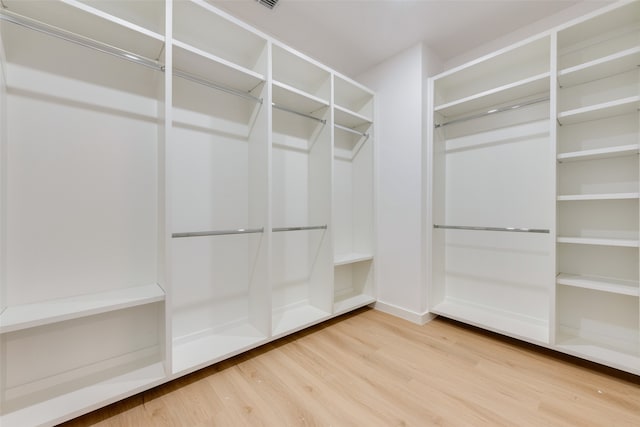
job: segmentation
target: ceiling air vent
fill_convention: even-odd
[[[258,3],[270,9],[274,9],[277,4],[279,0],[256,0]]]

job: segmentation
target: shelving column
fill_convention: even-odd
[[[273,42],[272,47],[272,113],[271,183],[272,227],[271,239],[272,259],[272,333],[275,338],[326,319],[330,316],[332,310],[331,295],[333,280],[331,225],[331,143],[330,102],[331,86],[330,71],[323,66],[283,45]]]
[[[170,184],[171,188],[173,371],[178,374],[194,370],[264,343],[270,334],[270,306],[268,280],[269,258],[266,228],[268,223],[268,134],[270,114],[267,79],[268,63],[268,45],[265,39],[240,22],[199,0],[174,2],[172,53],[173,117]]]
[[[151,2],[138,9],[129,3],[25,2],[3,1],[1,33],[3,48],[3,118],[10,109],[11,122],[5,121],[2,127],[2,282],[3,311],[0,315],[0,344],[2,348],[0,394],[0,423],[4,426],[55,424],[95,407],[154,386],[165,378],[164,290],[159,284],[158,245],[160,137],[164,126],[159,110],[162,103],[162,72],[159,59],[164,47],[164,3]]]
[[[638,284],[639,270],[639,153],[640,61],[640,3],[636,1],[618,4],[565,27],[558,31],[558,77],[559,95],[558,124],[558,248],[556,322],[557,344],[563,351],[636,373],[640,373],[640,288]]]
[[[375,301],[374,294],[373,272],[374,266],[374,241],[373,237],[374,219],[374,160],[373,108],[374,96],[370,91],[347,78],[339,75],[334,75],[333,134],[333,194],[334,286],[334,313],[342,313]]]

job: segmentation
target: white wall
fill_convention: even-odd
[[[419,44],[391,58],[358,77],[358,80],[376,92],[375,116],[376,128],[376,207],[377,211],[376,228],[376,282],[378,303],[376,307],[416,322],[424,322],[426,307],[426,296],[423,270],[425,257],[423,246],[423,176],[422,163],[424,98],[422,89],[426,82],[425,69],[433,72],[440,62],[423,45]]]

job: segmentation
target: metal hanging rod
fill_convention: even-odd
[[[551,97],[544,97],[530,100],[515,104],[489,110],[485,112],[471,115],[455,119],[442,123],[437,123],[433,126],[436,128],[443,127],[452,124],[458,123],[475,119],[503,112],[516,110],[517,109],[535,104],[549,101]]]
[[[432,228],[439,229],[451,229],[462,230],[485,231],[514,232],[533,233],[550,233],[549,229],[536,229],[526,228],[504,227],[491,227],[469,226],[462,226],[442,225],[434,224]]]
[[[272,103],[273,108],[277,109],[297,115],[310,119],[317,121],[323,124],[326,124],[326,120],[322,119],[306,114],[302,113],[277,104],[276,103]]]
[[[244,234],[263,233],[265,228],[256,228],[254,229],[234,229],[220,230],[196,232],[173,233],[171,237],[175,238],[192,237],[213,236],[227,235]]]
[[[3,8],[0,12],[0,19],[17,25],[26,28],[48,35],[110,55],[159,71],[164,72],[166,67],[157,61],[89,38],[75,33],[70,32],[12,12]],[[217,83],[205,80],[201,78],[180,70],[174,69],[172,75],[218,90],[256,102],[263,103],[262,99],[254,96],[249,93]]]
[[[249,100],[254,101],[261,104],[263,103],[263,99],[250,94],[250,93],[209,81],[185,72],[174,68],[172,72],[174,76],[188,80],[198,84],[202,85]],[[164,72],[164,66],[163,69]]]
[[[359,135],[365,138],[369,138],[369,134],[364,132],[361,132],[357,130],[351,128],[335,123],[334,126],[335,127],[342,130]]]
[[[95,50],[114,56],[157,70],[162,70],[161,65],[156,61],[98,41],[44,23],[12,12],[3,8],[0,12],[0,19],[17,25],[26,28]]]
[[[313,226],[291,227],[287,227],[273,228],[272,231],[275,232],[297,231],[308,230],[312,230],[327,229],[327,225],[321,225],[317,226]]]

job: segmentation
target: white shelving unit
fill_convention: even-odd
[[[429,149],[430,191],[428,197],[434,229],[428,233],[431,246],[430,311],[439,314],[637,374],[640,373],[639,201],[640,190],[639,145],[640,69],[640,2],[623,1],[441,74],[430,79],[431,100],[428,131]],[[502,233],[498,230],[520,227],[548,230],[550,234]],[[536,142],[537,152],[527,142]]]
[[[638,205],[639,175],[638,160],[640,88],[639,83],[640,2],[626,2],[603,13],[588,18],[558,31],[558,122],[560,126],[558,130],[558,249],[556,301],[556,347],[562,351],[636,373],[640,372],[640,288],[638,284],[639,258],[639,222]]]
[[[374,301],[373,282],[373,92],[221,11],[204,0],[156,1],[55,0],[40,2],[6,0],[0,12],[0,349],[0,424],[4,427],[52,426]],[[343,218],[344,208],[334,206],[336,181],[346,179],[334,166],[334,151],[344,143],[333,131],[338,116],[349,145],[342,154],[351,174],[347,186],[365,231],[340,227],[354,218]],[[350,281],[365,285],[336,303],[336,270],[353,270]],[[335,267],[335,242],[353,239],[356,243]]]

